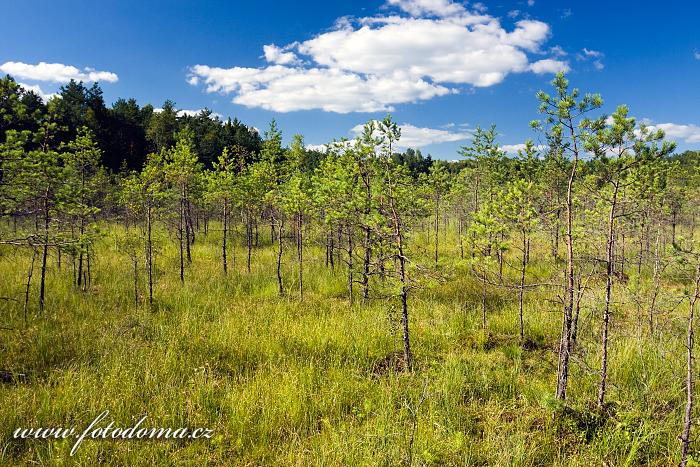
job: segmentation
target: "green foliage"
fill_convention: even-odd
[[[367,122],[357,140],[334,142],[325,153],[307,150],[300,134],[286,147],[274,119],[263,137],[237,120],[222,122],[207,109],[194,116],[180,115],[171,101],[159,112],[122,99],[107,110],[99,86],[72,82],[62,88],[61,95],[44,106],[9,77],[0,80],[0,210],[0,300],[3,332],[12,332],[0,345],[4,383],[0,389],[0,416],[8,422],[0,433],[0,463],[57,463],[69,449],[62,443],[18,443],[10,439],[12,426],[81,423],[79,415],[108,408],[121,423],[148,413],[156,424],[212,427],[218,435],[209,443],[87,443],[76,463],[182,463],[199,457],[209,463],[260,464],[398,465],[412,463],[448,465],[673,464],[681,419],[684,330],[679,324],[678,303],[696,297],[699,258],[694,210],[700,198],[696,154],[674,155],[662,132],[638,124],[623,105],[610,118],[587,116],[603,105],[599,95],[582,95],[558,74],[553,95],[538,93],[543,120],[533,125],[546,136],[546,147],[528,140],[514,158],[500,148],[495,127],[477,129],[460,165],[434,161],[413,150],[397,153],[402,131],[391,116]],[[575,260],[567,264],[567,279],[577,272],[575,296],[581,313],[567,402],[551,399],[560,346],[562,270],[557,251],[565,206],[571,209]],[[600,353],[595,318],[606,282],[598,273],[607,214],[615,223],[611,270],[616,273],[614,338],[610,344],[610,386],[606,411],[593,410],[585,403],[595,391]],[[53,313],[29,318],[22,302],[33,303],[36,252],[41,245],[46,253],[41,272],[52,292],[46,299]],[[96,286],[89,294],[75,291],[75,261],[91,257]],[[283,291],[282,276],[298,281],[301,301],[293,301]],[[518,339],[514,316],[528,316],[528,337]],[[349,306],[340,298],[348,293],[351,304],[357,284],[363,287],[363,303]],[[296,262],[281,259],[294,234],[297,246]],[[247,261],[235,262],[241,245],[247,246]],[[186,246],[190,273],[185,283],[183,250]],[[465,239],[471,247],[471,259],[462,261]],[[117,154],[123,170],[110,175]],[[215,266],[220,255],[227,275]]]

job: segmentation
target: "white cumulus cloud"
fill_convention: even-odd
[[[88,67],[81,70],[74,66],[57,63],[52,63],[40,62],[36,64],[9,61],[0,65],[0,71],[10,75],[16,78],[37,81],[43,81],[59,83],[65,83],[73,79],[77,81],[94,82],[98,81],[112,83],[118,81],[118,77],[115,73],[107,71],[98,71],[92,68]]]
[[[307,69],[287,67],[277,65],[261,69],[236,67],[227,69],[196,65],[192,71],[199,74],[206,85],[208,92],[237,93],[232,102],[250,107],[257,107],[280,112],[299,110],[321,109],[327,111],[341,113],[356,111],[370,112],[392,110],[391,104],[422,100],[449,93],[449,89],[428,82],[422,79],[404,80],[395,75],[381,76],[372,75],[365,76],[330,68],[313,68]]]
[[[567,62],[553,59],[543,59],[530,64],[530,70],[537,74],[551,73],[564,72],[569,72],[570,68]]]
[[[500,146],[500,149],[511,155],[516,155],[519,151],[523,151],[526,146],[524,143],[520,143],[516,144],[509,144]],[[533,147],[538,151],[542,151],[548,148],[544,145],[537,145]]]
[[[295,64],[298,63],[298,58],[295,53],[287,51],[273,44],[264,45],[263,49],[265,58],[268,62],[281,65]]]
[[[526,72],[547,73],[568,69],[567,63],[547,58],[531,64],[528,53],[540,54],[551,33],[549,25],[540,21],[520,20],[508,31],[498,18],[484,14],[482,9],[468,10],[461,4],[446,0],[389,0],[388,7],[394,10],[389,15],[339,19],[332,30],[320,33],[311,39],[282,46],[270,44],[263,47],[267,66],[222,68],[199,64],[191,67],[188,83],[203,86],[206,91],[233,94],[233,103],[280,112],[315,109],[339,113],[389,111],[397,104],[417,102],[460,91],[459,85],[486,87],[501,83],[509,74]]]
[[[465,12],[465,8],[461,4],[455,3],[449,0],[388,0],[387,4],[397,6],[402,10],[414,16],[432,15],[439,16],[448,16],[460,14]]]
[[[203,109],[182,109],[176,110],[176,115],[180,117],[183,116],[194,116],[198,115],[203,111],[208,109],[201,108]],[[218,117],[219,119],[223,119],[223,115],[215,112],[211,112],[209,117]],[[155,108],[152,110],[156,113],[160,113],[164,110],[161,108]]]
[[[700,143],[700,127],[694,124],[659,123],[648,126],[652,129],[662,129],[668,138],[682,140],[687,143]]]
[[[419,127],[408,123],[400,124],[401,136],[398,142],[394,146],[396,149],[419,148],[429,145],[450,142],[462,141],[472,137],[471,132],[463,129],[456,131],[450,131],[442,129]],[[343,142],[335,143],[344,146],[351,146],[356,143],[364,128],[364,124],[358,124],[350,130],[354,137]],[[324,152],[327,150],[330,144],[308,144],[305,148]]]
[[[58,95],[57,93],[48,93],[42,90],[39,85],[31,85],[19,82],[18,83],[21,87],[28,91],[31,91],[38,95],[44,102],[48,102],[52,98]]]
[[[408,123],[400,124],[401,132],[401,136],[395,147],[400,148],[418,148],[434,144],[461,141],[471,138],[471,133],[466,131],[451,131],[440,129],[422,127],[418,127]],[[362,133],[364,125],[360,124],[352,128],[351,131],[356,137]]]

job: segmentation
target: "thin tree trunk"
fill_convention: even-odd
[[[353,274],[353,249],[352,230],[348,225],[348,233],[347,237],[348,241],[348,283],[349,303],[352,307],[353,301],[353,281],[354,283]]]
[[[298,216],[297,241],[298,269],[299,267],[299,296],[300,300],[303,299],[303,213],[299,211]]]
[[[401,220],[396,209],[393,195],[389,195],[389,200],[394,226],[394,235],[398,252],[399,272],[399,278],[401,285],[400,295],[402,311],[403,348],[405,367],[407,372],[412,372],[412,357],[410,343],[408,305],[408,282],[406,272],[406,258],[404,254],[403,243],[403,236],[401,228]]]
[[[183,244],[185,232],[184,233],[185,228],[184,221],[185,223],[184,214],[184,199],[182,198],[180,199],[179,222],[178,231],[179,253],[180,277],[181,283],[185,284],[184,283],[184,246]]]
[[[194,227],[191,212],[187,186],[183,185],[181,192],[181,199],[183,212],[184,226],[185,243],[187,263],[191,264],[192,261],[191,256],[191,251],[190,247],[194,242]]]
[[[438,257],[439,235],[439,204],[440,198],[436,194],[435,211],[435,259],[435,265],[438,266]]]
[[[77,286],[80,287],[81,285],[83,270],[83,237],[85,229],[85,219],[83,214],[81,212],[80,217],[80,228],[79,232],[80,236],[80,249],[78,263]],[[84,200],[83,196],[85,185],[84,171],[81,171],[81,192],[80,201],[81,205],[84,205]],[[59,250],[59,270],[60,268],[60,248]]]
[[[523,248],[522,257],[522,264],[520,281],[519,296],[518,298],[519,302],[519,326],[520,338],[521,342],[524,341],[524,330],[523,307],[524,292],[525,286],[525,281],[527,262],[527,237],[525,232],[522,232],[522,244]]]
[[[363,227],[364,233],[363,245],[364,249],[363,267],[362,276],[362,295],[363,301],[367,301],[369,297],[369,278],[371,255],[371,248],[370,244],[371,238],[371,231],[369,227]]]
[[[28,310],[28,306],[30,291],[31,281],[33,274],[34,267],[36,256],[36,250],[32,245],[32,258],[29,270],[28,269],[27,280],[25,290],[25,297],[23,310],[25,326],[27,323]]]
[[[44,238],[42,254],[42,261],[40,277],[39,310],[43,313],[45,304],[45,282],[47,265],[47,261],[49,241],[49,228],[50,224],[49,211],[49,188],[47,187],[45,191],[44,198],[43,215],[44,213]]]
[[[557,209],[557,218],[555,226],[555,259],[558,257],[560,240],[561,219],[561,209]]]
[[[224,274],[227,274],[227,233],[228,207],[228,199],[224,197],[222,222],[223,224],[222,249],[222,262]]]
[[[605,402],[607,375],[610,308],[612,297],[612,287],[614,268],[614,252],[615,220],[619,182],[616,181],[614,187],[608,222],[607,257],[605,304],[604,305],[601,335],[601,365],[597,401],[598,408],[602,408]]]
[[[659,254],[660,232],[660,226],[658,227],[656,238],[654,256],[654,267],[652,283],[653,285],[652,295],[649,308],[649,328],[650,336],[653,336],[654,332],[654,318],[655,308],[660,286],[660,282],[659,278],[660,274],[660,259]]]
[[[463,228],[463,220],[461,215],[459,216],[458,225],[458,236],[460,252],[460,259],[464,259],[464,255],[463,240],[462,236]]]
[[[281,270],[281,266],[283,247],[283,230],[284,228],[283,221],[280,217],[278,224],[278,246],[277,265],[277,269],[276,271],[277,275],[278,287],[278,291],[280,296],[284,295],[283,283],[282,279]]]
[[[686,349],[687,355],[686,392],[686,404],[684,416],[684,426],[681,438],[681,460],[679,464],[682,467],[687,466],[687,459],[690,441],[690,432],[692,421],[693,397],[694,397],[693,390],[694,383],[693,378],[693,369],[694,321],[694,313],[696,302],[700,294],[700,261],[696,266],[694,281],[694,289],[693,294],[690,298],[689,305]]]
[[[247,272],[250,273],[251,271],[251,263],[252,241],[252,222],[251,215],[248,211],[246,221],[246,230],[247,252]]]
[[[91,274],[91,252],[90,243],[88,242],[86,246],[86,255],[87,269],[86,274],[87,276],[85,280],[85,286],[88,290],[91,286],[91,281],[92,277]]]
[[[641,277],[641,272],[643,260],[644,248],[644,244],[642,235],[640,233],[639,244],[639,251],[637,261],[637,275]]]
[[[574,273],[573,228],[573,185],[575,178],[578,161],[578,149],[575,135],[571,121],[569,125],[573,140],[573,159],[572,166],[567,186],[566,213],[566,234],[567,264],[566,275],[567,281],[565,302],[563,311],[564,317],[564,323],[562,339],[558,380],[556,395],[557,400],[565,400],[568,381],[569,365],[571,346],[571,338],[572,316],[574,297]]]
[[[412,372],[412,357],[410,345],[409,325],[408,306],[408,293],[405,266],[405,258],[403,252],[403,247],[401,241],[401,236],[399,233],[399,247],[398,251],[399,255],[399,276],[401,284],[402,323],[403,332],[404,356],[405,367],[408,372]]]
[[[82,279],[83,271],[83,254],[84,256],[83,247],[84,247],[82,238],[84,233],[84,219],[81,218],[80,231],[79,230],[80,236],[80,249],[78,259],[77,285],[80,288],[83,283]]]
[[[148,274],[149,290],[149,306],[152,307],[153,305],[153,259],[152,236],[152,212],[150,203],[147,208],[147,243],[146,247],[147,265]]]

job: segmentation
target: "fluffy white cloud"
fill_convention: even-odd
[[[178,109],[177,112],[177,116],[194,116],[199,115],[202,111],[207,109]],[[215,112],[211,112],[210,117],[218,117],[219,119],[223,119],[223,115]],[[155,108],[152,110],[156,113],[162,112],[164,110],[161,108]]]
[[[694,58],[698,60],[700,60],[700,51],[694,51]]]
[[[666,138],[671,139],[677,139],[682,140],[687,143],[700,143],[700,126],[693,124],[659,123],[654,123],[650,118],[643,118],[638,120],[638,122],[644,124],[651,132],[660,129],[664,131]],[[607,125],[612,125],[614,121],[613,116],[608,116],[605,121]],[[636,136],[641,136],[641,132],[639,130],[635,130]]]
[[[518,144],[502,145],[500,148],[508,154],[512,155],[516,155],[520,151],[524,150],[526,146],[523,142]],[[548,147],[544,145],[535,145],[535,150],[542,151]]]
[[[261,69],[236,67],[231,69],[211,68],[204,65],[193,66],[193,72],[198,74],[206,85],[208,92],[236,92],[233,102],[250,107],[257,107],[280,112],[315,109],[341,113],[356,111],[370,112],[392,110],[391,104],[428,99],[437,96],[446,94],[450,91],[443,86],[432,84],[422,79],[404,80],[396,75],[380,76],[373,75],[365,76],[330,68],[312,68],[308,69],[287,67],[277,65]]]
[[[31,91],[38,95],[45,102],[58,95],[57,93],[47,93],[43,91],[39,85],[31,85],[19,82],[18,83],[21,87],[28,91]]]
[[[434,144],[461,141],[471,138],[471,133],[467,131],[451,131],[440,129],[421,127],[417,127],[408,123],[400,124],[401,132],[401,136],[395,147],[400,148],[418,148]],[[356,137],[362,133],[364,125],[358,124],[350,130]]]
[[[328,144],[306,144],[304,149],[322,152],[326,152],[328,148]]]
[[[460,14],[465,12],[465,8],[461,4],[455,3],[449,0],[388,0],[387,4],[396,6],[413,16],[433,15],[442,17]]]
[[[648,125],[651,129],[663,129],[667,137],[675,139],[681,139],[688,143],[700,143],[700,127],[694,124],[657,123],[659,124]]]
[[[450,131],[446,130],[421,127],[417,127],[408,123],[400,124],[401,132],[401,137],[394,147],[398,149],[415,148],[419,148],[433,144],[461,141],[471,138],[471,132],[464,129],[457,131]],[[349,130],[355,137],[344,142],[334,143],[348,146],[356,143],[358,137],[363,132],[364,124],[359,124]],[[308,144],[305,148],[325,152],[328,148],[330,144]],[[452,123],[451,127],[456,126]]]
[[[570,68],[567,62],[551,59],[543,59],[530,64],[530,70],[537,74],[551,73],[564,72],[569,72]]]
[[[295,42],[281,47],[271,44],[264,46],[264,56],[269,65],[261,68],[242,67],[220,68],[200,64],[192,67],[188,82],[194,85],[204,84],[207,92],[233,93],[233,103],[281,112],[314,109],[343,113],[355,111],[367,112],[392,110],[394,105],[425,100],[458,91],[453,85],[491,86],[503,81],[508,74],[531,71],[546,73],[569,68],[564,62],[548,59],[530,64],[527,53],[538,53],[551,34],[547,23],[531,20],[521,20],[510,30],[505,29],[497,18],[478,12],[467,11],[463,5],[446,0],[389,0],[389,6],[398,8],[405,13],[337,20],[334,29],[302,42]]]
[[[96,81],[113,83],[118,81],[118,77],[116,73],[105,71],[98,71],[88,67],[81,70],[73,66],[59,63],[52,63],[40,62],[37,64],[29,64],[21,62],[15,62],[9,61],[0,65],[0,71],[11,75],[16,78],[38,81],[46,81],[60,83],[65,83],[73,79],[77,81]]]
[[[264,45],[263,49],[265,58],[268,62],[281,65],[296,64],[299,62],[298,58],[295,53],[287,51],[286,52],[284,48],[280,48],[273,44]]]

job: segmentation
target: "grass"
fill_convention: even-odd
[[[681,312],[664,317],[660,334],[651,339],[624,286],[615,289],[621,296],[613,317],[610,365],[609,406],[604,414],[594,408],[599,360],[597,344],[600,289],[597,284],[582,310],[580,342],[575,352],[567,407],[553,401],[560,309],[549,290],[536,290],[525,294],[526,346],[517,337],[517,298],[512,290],[488,290],[488,330],[481,329],[481,285],[454,265],[456,237],[441,241],[442,269],[455,269],[449,281],[415,291],[410,304],[411,336],[416,368],[412,375],[400,371],[401,343],[396,321],[396,303],[382,299],[348,306],[344,270],[325,267],[322,248],[307,246],[304,301],[297,300],[297,267],[292,246],[285,254],[284,274],[288,296],[277,297],[274,246],[255,248],[251,274],[246,273],[242,247],[236,244],[235,263],[224,277],[219,262],[219,233],[198,236],[184,286],[178,281],[176,244],[161,232],[155,310],[133,305],[131,264],[114,246],[123,229],[111,226],[98,246],[92,288],[85,293],[74,289],[68,264],[58,270],[55,256],[50,258],[46,312],[24,323],[21,302],[0,301],[0,330],[0,369],[27,376],[0,386],[0,465],[400,465],[412,458],[414,465],[668,465],[677,462],[684,400],[684,332]],[[69,456],[73,441],[13,440],[12,433],[18,427],[76,426],[80,431],[105,409],[116,426],[129,427],[146,414],[148,427],[205,427],[215,430],[212,440],[175,440],[84,441],[74,457]],[[21,298],[30,258],[25,250],[0,249],[0,296]],[[552,263],[532,263],[538,275],[551,273]],[[430,264],[428,239],[418,234],[417,241],[425,246],[426,264]],[[413,413],[417,413],[413,448],[409,449],[414,423]],[[30,308],[36,310],[36,288]],[[427,398],[418,406],[425,387]]]

